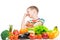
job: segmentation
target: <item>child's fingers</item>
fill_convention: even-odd
[[[26,16],[30,16],[29,12],[28,14],[27,12]]]

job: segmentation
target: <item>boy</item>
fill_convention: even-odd
[[[44,23],[41,21],[40,20],[38,17],[38,13],[39,11],[37,7],[35,6],[31,6],[27,8],[27,13],[25,13],[22,21],[21,28],[30,28],[35,26],[36,25],[42,25]],[[33,19],[29,21],[28,20],[25,24],[25,19],[27,16],[31,18]]]

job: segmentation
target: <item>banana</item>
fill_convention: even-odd
[[[59,34],[59,30],[58,30],[57,26],[55,26],[52,32],[54,34],[54,38],[56,38]]]
[[[59,32],[57,27],[56,25],[52,31],[51,29],[48,33],[47,31],[49,38],[49,39],[53,39],[57,37],[59,34]]]

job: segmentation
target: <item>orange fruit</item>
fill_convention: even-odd
[[[23,29],[26,31],[24,32],[28,32],[28,29],[27,28]]]
[[[50,39],[52,39],[56,38],[59,34],[59,32],[58,31],[54,31],[52,32],[48,32],[48,35]]]
[[[47,33],[49,37],[49,39],[54,39],[54,34],[49,32]]]
[[[20,34],[23,34],[29,31],[28,30],[26,27],[25,29],[22,29],[20,30]]]

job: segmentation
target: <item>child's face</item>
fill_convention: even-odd
[[[34,9],[28,8],[27,11],[28,16],[31,18],[35,17],[38,13],[37,13],[36,9]]]

